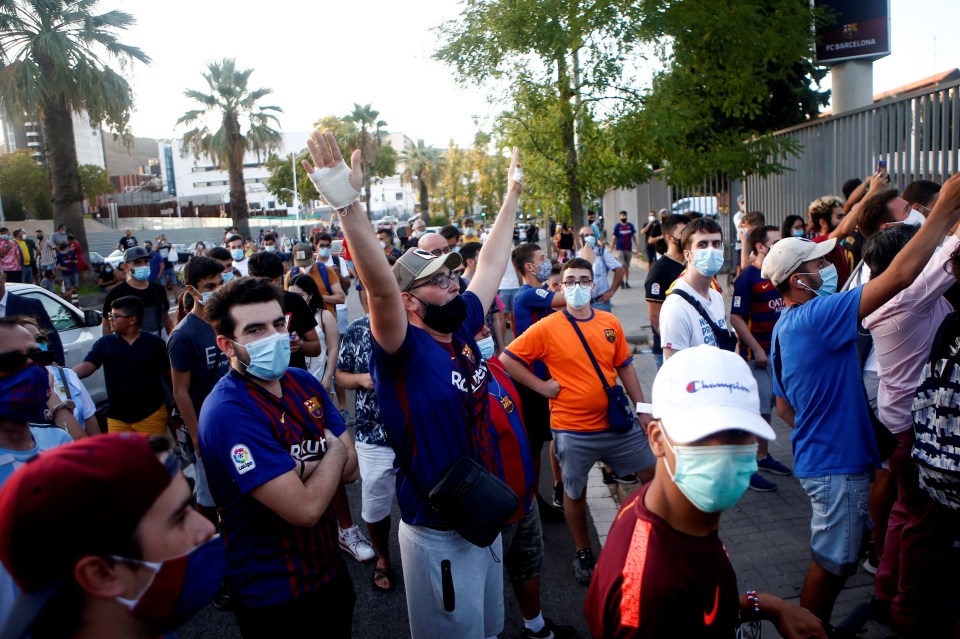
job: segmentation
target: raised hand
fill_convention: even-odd
[[[519,151],[518,147],[513,147],[510,165],[508,170],[507,191],[508,194],[515,194],[519,196],[523,189],[523,175],[521,166],[519,160]]]
[[[306,160],[302,160],[303,167],[321,195],[335,208],[342,208],[358,199],[363,180],[361,164],[361,153],[359,149],[355,150],[351,157],[350,167],[346,167],[340,148],[333,134],[316,130],[311,135],[307,142],[313,164]],[[356,197],[348,191],[347,186],[355,193]],[[347,183],[343,184],[343,177],[347,177]]]

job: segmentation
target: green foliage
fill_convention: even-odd
[[[12,219],[24,219],[28,210],[37,217],[49,219],[51,206],[48,171],[37,163],[26,151],[18,151],[10,154],[0,155],[0,191],[5,215]]]
[[[86,164],[78,166],[78,171],[81,183],[81,188],[84,195],[94,207],[96,205],[97,199],[101,196],[114,192],[113,184],[109,181],[107,170],[95,165]]]
[[[426,145],[423,139],[419,139],[415,144],[409,146],[400,153],[400,159],[404,167],[401,177],[402,183],[410,184],[418,188],[421,218],[425,221],[429,219],[430,205],[429,198],[430,192],[437,188],[445,169],[445,159],[443,154],[440,150]]]
[[[791,140],[763,137],[764,133],[798,123],[815,116],[830,96],[812,87],[826,72],[813,66],[811,26],[815,17],[808,3],[798,0],[755,0],[693,1],[646,0],[643,4],[645,17],[637,26],[638,34],[647,39],[671,44],[660,49],[665,70],[656,76],[651,90],[641,98],[642,109],[622,109],[613,128],[620,153],[637,161],[664,167],[669,183],[692,186],[714,176],[779,173],[785,169],[784,159],[800,150]]]
[[[450,222],[449,216],[441,214],[432,215],[427,222],[427,226],[440,226],[440,227],[448,225]]]
[[[264,165],[271,174],[265,184],[266,189],[279,200],[292,206],[293,194],[292,165],[293,153],[282,157],[270,153]],[[309,157],[308,151],[303,148],[296,156],[297,193],[301,202],[306,202],[315,199],[316,191],[300,161]]]

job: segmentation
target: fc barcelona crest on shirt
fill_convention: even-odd
[[[611,343],[616,343],[616,334],[614,329],[605,329],[604,332],[607,341]]]
[[[317,419],[322,419],[324,415],[322,403],[314,396],[304,402],[304,405],[311,416]]]
[[[461,354],[472,364],[476,363],[476,359],[473,351],[468,344],[464,344],[464,346]]]
[[[501,403],[506,413],[512,413],[515,409],[515,405],[508,396],[504,395],[500,400]]]

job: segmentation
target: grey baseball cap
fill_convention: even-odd
[[[149,254],[143,246],[136,246],[126,250],[123,257],[125,262],[131,262],[140,259],[149,258]]]
[[[411,287],[416,280],[431,276],[445,266],[453,270],[460,266],[462,262],[461,256],[455,252],[444,254],[438,257],[427,251],[417,248],[410,248],[398,259],[392,268],[401,292],[409,291]]]

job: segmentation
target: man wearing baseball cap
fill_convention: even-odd
[[[740,596],[736,576],[717,531],[723,510],[733,507],[747,489],[752,473],[756,472],[757,437],[774,440],[775,433],[760,414],[757,384],[747,364],[737,355],[706,344],[682,350],[666,361],[652,384],[652,405],[637,408],[654,416],[646,431],[657,462],[654,479],[623,504],[598,560],[584,608],[593,637],[734,637],[741,623],[769,619],[785,637],[827,637],[816,616],[771,595],[750,591]]]
[[[17,639],[29,633],[34,637],[142,637],[172,632],[213,599],[225,569],[225,549],[212,524],[190,507],[191,492],[166,439],[134,434],[109,434],[74,442],[43,453],[16,471],[0,490],[0,559],[21,590],[10,616],[0,633],[5,639]],[[84,522],[84,534],[63,534],[63,522]]]
[[[144,308],[144,314],[141,330],[159,336],[164,328],[168,336],[174,330],[174,323],[170,313],[170,303],[163,285],[150,281],[151,268],[150,263],[150,253],[143,246],[136,246],[125,251],[122,267],[126,274],[126,281],[117,285],[107,294],[103,308],[102,332],[104,336],[110,335],[113,331],[109,318],[113,302],[119,298],[132,295],[140,299]]]
[[[381,409],[384,428],[398,458],[397,497],[402,517],[399,536],[411,636],[415,639],[440,636],[492,637],[503,629],[504,610],[500,536],[484,549],[469,542],[451,527],[452,522],[435,512],[420,495],[436,484],[456,461],[467,456],[490,469],[494,430],[486,406],[490,376],[476,339],[510,258],[513,230],[522,183],[517,148],[513,152],[502,206],[479,259],[477,271],[466,292],[460,295],[453,270],[461,264],[460,256],[452,252],[438,257],[419,248],[408,250],[391,269],[359,201],[362,176],[360,150],[354,151],[348,168],[333,133],[315,131],[307,142],[312,161],[302,163],[323,198],[336,209],[354,260],[368,294],[372,347],[370,370]]]
[[[773,246],[763,262],[761,274],[775,285],[788,306],[774,328],[771,355],[779,416],[795,429],[791,437],[795,465],[794,474],[799,478],[813,505],[811,524],[811,561],[799,603],[828,624],[835,600],[848,576],[856,571],[861,538],[867,522],[870,480],[880,461],[864,391],[856,345],[859,323],[918,278],[939,243],[960,217],[960,173],[947,180],[930,217],[884,272],[860,287],[837,293],[837,270],[827,259],[836,242],[834,237],[818,244],[802,238],[784,238]]]
[[[337,273],[325,264],[314,260],[313,246],[308,243],[299,243],[294,246],[292,255],[294,266],[286,275],[283,284],[285,290],[289,288],[291,281],[301,274],[309,275],[317,285],[323,301],[324,308],[336,316],[336,305],[345,303],[345,295]]]

